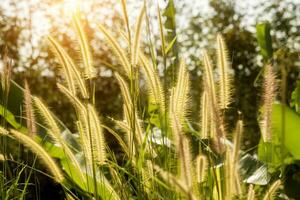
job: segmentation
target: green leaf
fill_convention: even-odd
[[[22,125],[17,122],[15,117],[12,113],[12,112],[5,108],[4,106],[0,105],[0,115],[3,116],[4,119],[13,127],[18,130],[22,128]]]
[[[295,159],[300,160],[300,149],[298,145],[299,145],[300,139],[300,116],[294,111],[287,106],[285,106],[285,133],[284,144],[285,146]],[[281,117],[282,119],[281,105],[279,104],[274,104],[273,109],[273,114],[272,118],[273,122],[272,125],[273,129],[273,134],[278,136],[279,139],[281,139],[280,136],[282,128]]]
[[[166,17],[166,21],[164,22],[164,26],[167,31],[167,34],[165,38],[167,43],[170,44],[165,50],[169,53],[171,49],[168,49],[169,47],[172,48],[172,53],[176,58],[176,63],[178,60],[178,52],[176,47],[177,47],[176,33],[176,17],[175,19],[176,12],[173,0],[169,0],[167,6],[164,11],[162,15]]]
[[[176,35],[174,38],[166,48],[165,50],[165,54],[169,54],[168,53],[174,45],[176,41],[177,37]]]
[[[300,81],[297,81],[295,90],[292,92],[291,101],[290,103],[291,107],[294,107],[295,111],[300,114]]]
[[[285,121],[284,140],[281,135],[282,129],[282,104],[273,104],[272,121],[272,141],[268,143],[264,143],[261,138],[258,149],[258,153],[259,159],[269,164],[273,167],[278,167],[282,165],[288,164],[292,162],[291,155],[294,160],[300,160],[300,148],[298,147],[300,139],[300,133],[299,135],[300,125],[300,116],[294,111],[287,106],[285,106]],[[284,142],[283,149],[282,148],[282,144],[283,140]]]
[[[16,82],[12,81],[11,80],[10,90],[7,101],[7,105],[4,106],[15,116],[22,116],[22,106],[24,101],[23,100],[23,95],[24,91]],[[0,95],[1,103],[4,107],[3,99],[4,101],[3,90],[2,92],[2,87],[0,87]]]
[[[256,25],[256,32],[259,48],[260,46],[260,50],[261,54],[265,60],[268,60],[272,58],[273,52],[272,45],[272,41],[270,33],[270,24],[266,22],[267,23],[261,23]]]

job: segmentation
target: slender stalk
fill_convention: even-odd
[[[286,97],[287,79],[287,73],[286,69],[284,65],[281,65],[281,76],[282,74],[281,81],[281,155],[281,163],[284,163],[284,154],[283,154],[285,142],[285,125],[286,119],[285,115]]]

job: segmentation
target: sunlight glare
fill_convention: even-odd
[[[64,16],[69,17],[73,15],[73,13],[80,9],[81,1],[82,0],[64,0],[63,5],[62,4]]]

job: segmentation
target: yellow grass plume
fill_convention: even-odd
[[[72,162],[78,171],[81,172],[79,175],[83,182],[84,178],[83,174],[81,170],[81,169],[80,165],[75,156],[75,155],[70,148],[66,141],[62,138],[61,133],[61,131],[54,118],[52,113],[50,111],[44,104],[41,100],[36,97],[34,97],[34,102],[38,109],[40,114],[44,119],[46,124],[47,124],[48,129],[48,133],[53,140],[57,143],[61,145],[66,155]]]
[[[221,109],[226,109],[231,102],[232,100],[231,94],[232,92],[231,79],[229,75],[230,65],[228,57],[228,51],[224,40],[222,36],[223,35],[218,34],[217,37],[217,62],[220,74],[219,75],[220,80],[219,81],[219,89],[220,95],[219,93],[220,99],[219,103]]]
[[[143,6],[137,19],[135,30],[135,34],[134,34],[132,51],[131,56],[131,62],[133,66],[136,66],[138,62],[140,43],[140,39],[142,24],[143,19],[145,12],[145,6]]]
[[[58,58],[63,69],[64,74],[68,88],[73,95],[77,94],[76,93],[76,88],[78,88],[83,98],[88,99],[89,97],[88,92],[86,88],[84,79],[82,77],[80,72],[77,68],[73,60],[63,48],[55,39],[50,36],[48,38],[55,54]]]
[[[80,21],[80,17],[78,11],[77,13],[73,15],[73,22],[77,35],[80,47],[80,51],[84,66],[85,76],[88,79],[94,78],[96,75],[96,71],[94,67],[93,66],[93,62],[90,48],[89,47],[89,46],[86,34],[84,32],[83,27]]]
[[[275,99],[276,89],[276,77],[271,65],[267,65],[265,68],[264,74],[263,87],[263,101],[262,110],[263,110],[262,114],[262,118],[260,123],[261,127],[261,131],[263,138],[264,142],[270,142],[272,138],[271,127],[272,107],[273,104]]]
[[[150,101],[155,105],[158,105],[160,110],[161,114],[164,114],[165,112],[165,102],[164,91],[163,91],[161,82],[158,74],[154,69],[152,65],[150,64],[149,59],[147,59],[145,55],[140,52],[139,56],[140,58],[141,65],[145,75],[150,97]]]
[[[28,83],[25,79],[25,86],[24,99],[24,103],[26,119],[27,127],[28,131],[28,135],[32,137],[34,137],[36,135],[37,131],[36,126],[36,122],[35,117],[32,106],[32,99],[31,94]]]
[[[64,177],[60,169],[53,159],[51,157],[44,149],[42,146],[41,146],[30,137],[19,132],[15,130],[10,130],[11,136],[18,140],[37,155],[43,162],[47,168],[51,173],[52,174],[55,181],[59,183],[61,183],[64,181]],[[3,135],[9,135],[9,132],[1,127],[0,130],[0,134]]]
[[[123,69],[128,77],[132,76],[131,75],[131,66],[127,56],[126,50],[125,52],[122,47],[121,47],[113,36],[107,30],[103,25],[99,24],[99,26],[98,26],[100,30],[104,35],[106,38],[108,43],[111,47],[114,52],[118,58],[120,63],[124,69]]]

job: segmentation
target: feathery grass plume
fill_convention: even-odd
[[[51,45],[52,49],[52,50],[56,56],[59,60],[62,67],[63,73],[65,77],[66,83],[69,89],[72,93],[72,94],[76,94],[76,88],[74,79],[72,77],[72,73],[70,69],[66,54],[67,54],[63,48],[61,46],[53,37],[49,36],[48,35],[48,39]]]
[[[145,74],[147,84],[149,88],[150,100],[154,105],[158,105],[160,110],[161,114],[164,114],[165,112],[165,99],[164,92],[162,88],[162,86],[158,73],[154,70],[153,66],[150,65],[149,61],[146,57],[141,51],[139,54],[139,56],[142,68]]]
[[[233,157],[232,164],[233,162],[235,166],[238,162],[239,157],[239,153],[241,142],[241,140],[243,132],[243,122],[242,120],[238,120],[235,131],[234,139],[233,144],[234,145],[233,148],[233,155],[232,159]],[[238,166],[237,167],[238,169]]]
[[[252,184],[250,184],[248,188],[247,200],[255,200],[255,192]]]
[[[227,146],[227,150],[225,153],[224,169],[225,173],[224,177],[225,195],[225,200],[229,200],[233,198],[234,194],[234,171],[230,168],[234,165],[230,162],[232,162],[232,151]]]
[[[180,161],[180,173],[181,179],[185,180],[185,183],[190,190],[192,189],[193,179],[192,175],[193,173],[192,169],[193,170],[191,162],[191,158],[190,145],[188,140],[183,134],[179,136],[181,137],[180,141],[180,147],[179,151],[180,157],[179,155]]]
[[[205,179],[206,172],[205,174],[205,172],[207,168],[208,164],[208,162],[206,156],[202,155],[198,155],[196,159],[196,169],[197,181],[198,183],[202,183]]]
[[[48,153],[44,150],[42,146],[41,146],[30,137],[23,134],[15,130],[10,130],[10,133],[13,135],[9,135],[9,132],[3,128],[1,126],[0,130],[0,134],[3,135],[7,135],[12,136],[16,139],[19,140],[26,146],[35,153],[37,154],[37,155],[44,163],[53,176],[54,180],[59,183],[62,183],[64,179],[64,177],[59,167],[58,166]]]
[[[281,180],[278,180],[273,183],[265,194],[263,200],[268,200],[272,199],[275,195],[275,194],[280,187],[282,183]]]
[[[211,61],[209,57],[207,52],[205,50],[203,53],[203,60],[204,72],[206,87],[208,87],[209,95],[211,99],[212,97],[212,101],[215,105],[217,103],[216,96],[216,92],[214,80],[213,75],[213,67],[211,63]]]
[[[60,129],[55,120],[53,117],[52,113],[50,111],[39,98],[35,97],[33,97],[34,102],[38,109],[41,116],[44,118],[45,122],[49,128],[49,131],[47,132],[51,132],[52,135],[55,135],[54,139],[58,142],[60,141],[56,138],[59,138],[61,133]]]
[[[85,81],[80,72],[77,68],[74,62],[68,54],[67,56],[67,60],[68,60],[70,64],[70,68],[74,79],[76,83],[76,85],[79,91],[84,99],[88,99],[89,98],[89,94],[86,86]]]
[[[84,181],[84,177],[79,163],[76,158],[75,155],[70,148],[64,139],[62,138],[60,129],[55,120],[52,113],[50,111],[39,98],[35,97],[33,99],[35,104],[37,107],[41,116],[43,117],[49,129],[48,132],[47,132],[54,141],[61,145],[66,155],[72,162],[80,174],[79,175],[82,181]]]
[[[217,34],[217,49],[218,65],[220,73],[220,79],[219,84],[220,90],[220,100],[219,104],[221,109],[226,109],[231,102],[232,100],[231,94],[232,92],[231,79],[229,75],[230,63],[229,65],[228,55],[228,51],[224,40],[221,34]]]
[[[185,183],[188,187],[192,187],[191,168],[191,161],[189,149],[189,145],[187,139],[183,136],[182,131],[183,131],[182,124],[184,121],[185,116],[186,118],[189,87],[189,76],[185,65],[183,61],[181,61],[179,69],[177,81],[176,86],[172,89],[171,93],[170,102],[170,113],[169,117],[173,135],[175,143],[175,147],[177,152],[179,156],[180,168],[181,176],[185,178]]]
[[[128,41],[129,39],[129,44],[131,41],[131,35],[129,21],[127,9],[127,5],[126,0],[121,0],[122,9],[124,22],[126,26]]]
[[[91,167],[93,165],[92,156],[91,152],[92,150],[90,143],[90,139],[87,128],[83,125],[84,122],[81,120],[80,120],[76,122],[77,131],[79,132],[80,138],[79,137],[80,141],[81,147],[84,154],[86,166]],[[87,122],[84,124],[88,124],[88,122]]]
[[[204,138],[208,138],[209,134],[210,127],[209,126],[210,117],[209,116],[209,108],[208,95],[206,90],[204,88],[203,94],[202,92],[201,103],[201,111],[200,115],[201,123],[201,138],[206,139]]]
[[[265,143],[266,142],[270,142],[272,138],[271,122],[272,112],[272,106],[275,98],[276,90],[276,76],[273,70],[271,65],[266,65],[264,73],[263,88],[263,106],[262,104],[263,110],[262,119],[260,123],[262,136]]]
[[[239,153],[241,140],[243,129],[243,123],[240,119],[237,123],[234,137],[233,146],[233,150],[228,147],[227,148],[225,166],[224,165],[226,174],[225,172],[226,178],[225,176],[226,186],[226,197],[227,199],[231,199],[234,195],[239,195],[241,194],[240,179],[238,171],[239,168],[238,163]]]
[[[71,93],[71,91],[67,89],[67,88],[62,85],[58,83],[57,82],[57,86],[60,91],[67,97],[72,104],[76,110],[78,112],[82,114],[86,114],[85,108],[83,104],[81,102],[75,95]]]
[[[153,165],[153,169],[167,182],[173,187],[181,191],[186,195],[187,199],[195,200],[197,199],[193,194],[192,195],[190,190],[184,182],[172,174],[162,169],[158,166],[157,165]]]
[[[4,96],[4,104],[7,104],[7,101],[10,89],[10,84],[12,72],[12,68],[13,62],[9,57],[8,54],[8,50],[6,46],[5,48],[3,58],[4,69],[3,70],[1,74],[1,84]]]
[[[214,80],[213,75],[213,68],[209,57],[206,51],[204,51],[203,54],[204,75],[204,84],[206,88],[207,86],[207,92],[208,96],[211,100],[210,99],[211,120],[211,129],[210,131],[214,133],[213,135],[213,139],[215,150],[220,153],[224,152],[225,150],[224,146],[219,139],[227,137],[226,136],[226,132],[224,123],[224,119],[221,116],[219,105],[217,102],[216,92]]]
[[[179,68],[178,77],[176,85],[174,88],[172,88],[170,100],[170,118],[172,119],[173,115],[177,117],[180,123],[184,122],[183,121],[186,116],[188,108],[187,105],[189,99],[188,95],[190,86],[189,81],[189,75],[185,64],[183,60],[181,60]]]
[[[118,58],[121,65],[122,65],[127,76],[130,77],[131,73],[131,66],[127,56],[127,54],[123,49],[118,43],[115,38],[111,35],[103,25],[99,24],[98,26],[101,32],[103,33],[107,40],[109,45],[110,45],[114,52]]]
[[[147,178],[148,179],[144,178],[145,182],[146,181],[145,185],[148,191],[151,192],[153,191],[151,190],[155,188],[152,187],[154,187],[153,183],[153,179],[152,179],[154,176],[153,161],[149,160],[146,160],[146,165],[145,169]]]
[[[57,86],[60,91],[67,97],[74,107],[77,113],[79,119],[80,120],[76,122],[77,129],[79,133],[80,137],[80,145],[84,153],[86,161],[90,167],[92,162],[91,153],[91,149],[89,141],[88,127],[88,123],[87,112],[85,107],[76,96],[75,96],[66,88],[62,85],[58,83],[57,82]]]
[[[95,109],[92,105],[89,104],[87,107],[87,111],[89,116],[89,122],[91,134],[92,146],[93,144],[92,149],[95,161],[100,165],[104,164],[106,160],[106,151],[105,149],[106,147],[104,134],[102,129],[98,115]]]
[[[139,56],[140,40],[141,31],[143,18],[145,13],[145,6],[143,6],[137,19],[135,30],[135,34],[134,34],[132,51],[131,56],[131,62],[133,66],[135,66],[137,65]]]
[[[128,87],[124,80],[121,76],[116,73],[115,75],[118,82],[120,86],[121,91],[124,103],[124,115],[126,122],[128,125],[129,128],[131,126],[129,125],[132,117],[132,109],[133,105]],[[136,115],[135,118],[135,131],[136,135],[130,135],[132,134],[132,130],[128,131],[127,133],[128,145],[131,145],[128,147],[132,147],[133,144],[131,140],[134,139],[137,143],[137,144],[139,147],[142,143],[142,128],[140,123],[139,122],[138,118],[137,113],[133,113]]]
[[[119,135],[119,134],[112,129],[107,126],[103,125],[101,126],[106,129],[109,133],[113,135],[118,142],[120,146],[123,150],[125,154],[129,157],[129,151],[128,147],[123,140]],[[116,121],[118,120],[114,121],[118,124]],[[127,131],[126,129],[125,132]],[[128,129],[129,131],[129,128]]]
[[[72,59],[64,49],[55,39],[50,36],[48,36],[50,43],[55,54],[59,59],[62,66],[63,67],[64,75],[66,78],[67,85],[72,94],[76,94],[76,87],[78,87],[79,91],[81,94],[83,98],[88,99],[89,97],[88,92],[86,88],[84,79],[82,77],[80,72],[77,68],[73,60]]]
[[[177,151],[179,157],[180,178],[182,181],[183,179],[186,186],[187,186],[189,190],[192,189],[192,180],[193,180],[192,176],[192,172],[191,155],[190,148],[188,140],[182,132],[182,126],[179,121],[176,114],[170,110],[172,117],[171,119],[172,131],[175,141],[175,145],[176,153]]]
[[[163,26],[162,19],[159,6],[157,6],[158,19],[160,31],[160,37],[161,41],[162,45],[161,43],[162,47],[161,47],[162,49],[162,56],[165,57],[166,43],[164,34],[163,29],[164,31]]]
[[[33,138],[36,134],[37,133],[36,126],[36,122],[35,117],[32,106],[32,99],[31,94],[27,80],[25,80],[25,86],[24,99],[24,103],[26,118],[27,127],[29,136]]]
[[[93,65],[93,62],[90,48],[89,47],[88,40],[86,35],[84,32],[83,27],[80,21],[80,15],[78,11],[77,13],[73,15],[73,23],[75,27],[80,46],[80,50],[83,61],[84,66],[85,76],[87,79],[91,79],[95,77],[96,75],[96,71]]]

